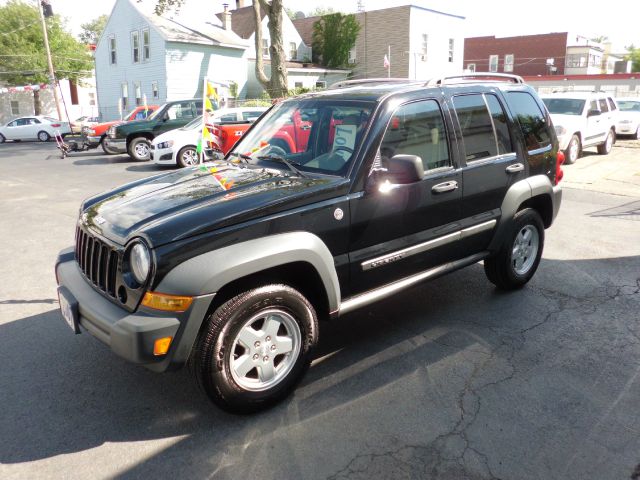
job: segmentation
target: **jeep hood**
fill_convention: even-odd
[[[86,200],[82,208],[82,221],[85,226],[115,243],[123,245],[133,237],[143,237],[154,247],[227,226],[345,194],[348,187],[348,179],[336,177],[321,177],[307,178],[291,176],[289,172],[255,166],[237,166],[222,162],[216,162],[163,174],[135,182]]]

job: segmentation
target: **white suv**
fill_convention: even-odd
[[[545,95],[540,95],[551,116],[561,148],[565,153],[565,163],[572,164],[580,157],[584,148],[596,146],[599,154],[609,154],[615,139],[616,125],[618,108],[614,100],[604,92],[565,92]]]

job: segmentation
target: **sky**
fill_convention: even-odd
[[[616,52],[624,52],[624,47],[631,44],[640,45],[640,29],[637,22],[640,17],[640,0],[619,0],[613,3],[611,8],[606,8],[606,3],[571,0],[537,0],[529,2],[512,0],[361,0],[366,10],[371,10],[409,4],[460,15],[466,18],[463,35],[467,37],[485,35],[509,36],[568,31],[589,37],[606,36],[612,41]],[[104,13],[109,14],[116,0],[50,0],[55,12],[68,18],[70,28],[77,34],[80,30],[80,25]],[[358,0],[284,0],[285,6],[295,11],[308,12],[319,6],[350,13],[356,11]],[[212,15],[222,10],[225,0],[188,0],[192,7],[202,5],[202,11],[210,10]],[[227,0],[232,9],[235,5],[235,0]],[[1,5],[7,0],[0,0]]]

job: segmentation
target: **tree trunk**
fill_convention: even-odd
[[[283,45],[283,33],[282,35],[283,24],[282,20],[283,8],[282,0],[273,0],[270,4],[265,0],[256,0],[253,2],[256,30],[255,38],[256,56],[255,72],[258,80],[272,98],[286,97],[288,92],[287,79],[286,58]],[[262,39],[260,6],[264,10],[268,18],[268,26],[271,40],[271,44],[269,49],[271,60],[271,77],[267,78],[264,72],[264,64],[262,56]]]
[[[34,113],[35,116],[41,115],[41,105],[40,94],[39,90],[34,90],[33,93]]]

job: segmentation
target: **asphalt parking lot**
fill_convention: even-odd
[[[545,252],[538,273],[522,291],[499,293],[485,278],[481,265],[474,265],[323,326],[317,359],[294,395],[270,411],[251,416],[232,416],[217,409],[196,389],[187,371],[159,375],[123,362],[88,334],[74,336],[59,314],[53,265],[58,251],[72,244],[79,203],[83,198],[125,182],[158,173],[156,166],[98,152],[76,153],[62,161],[53,143],[0,144],[0,252],[0,478],[131,478],[426,479],[640,479],[640,142],[620,141],[609,156],[590,154],[565,170],[563,206],[555,224],[547,231]]]

